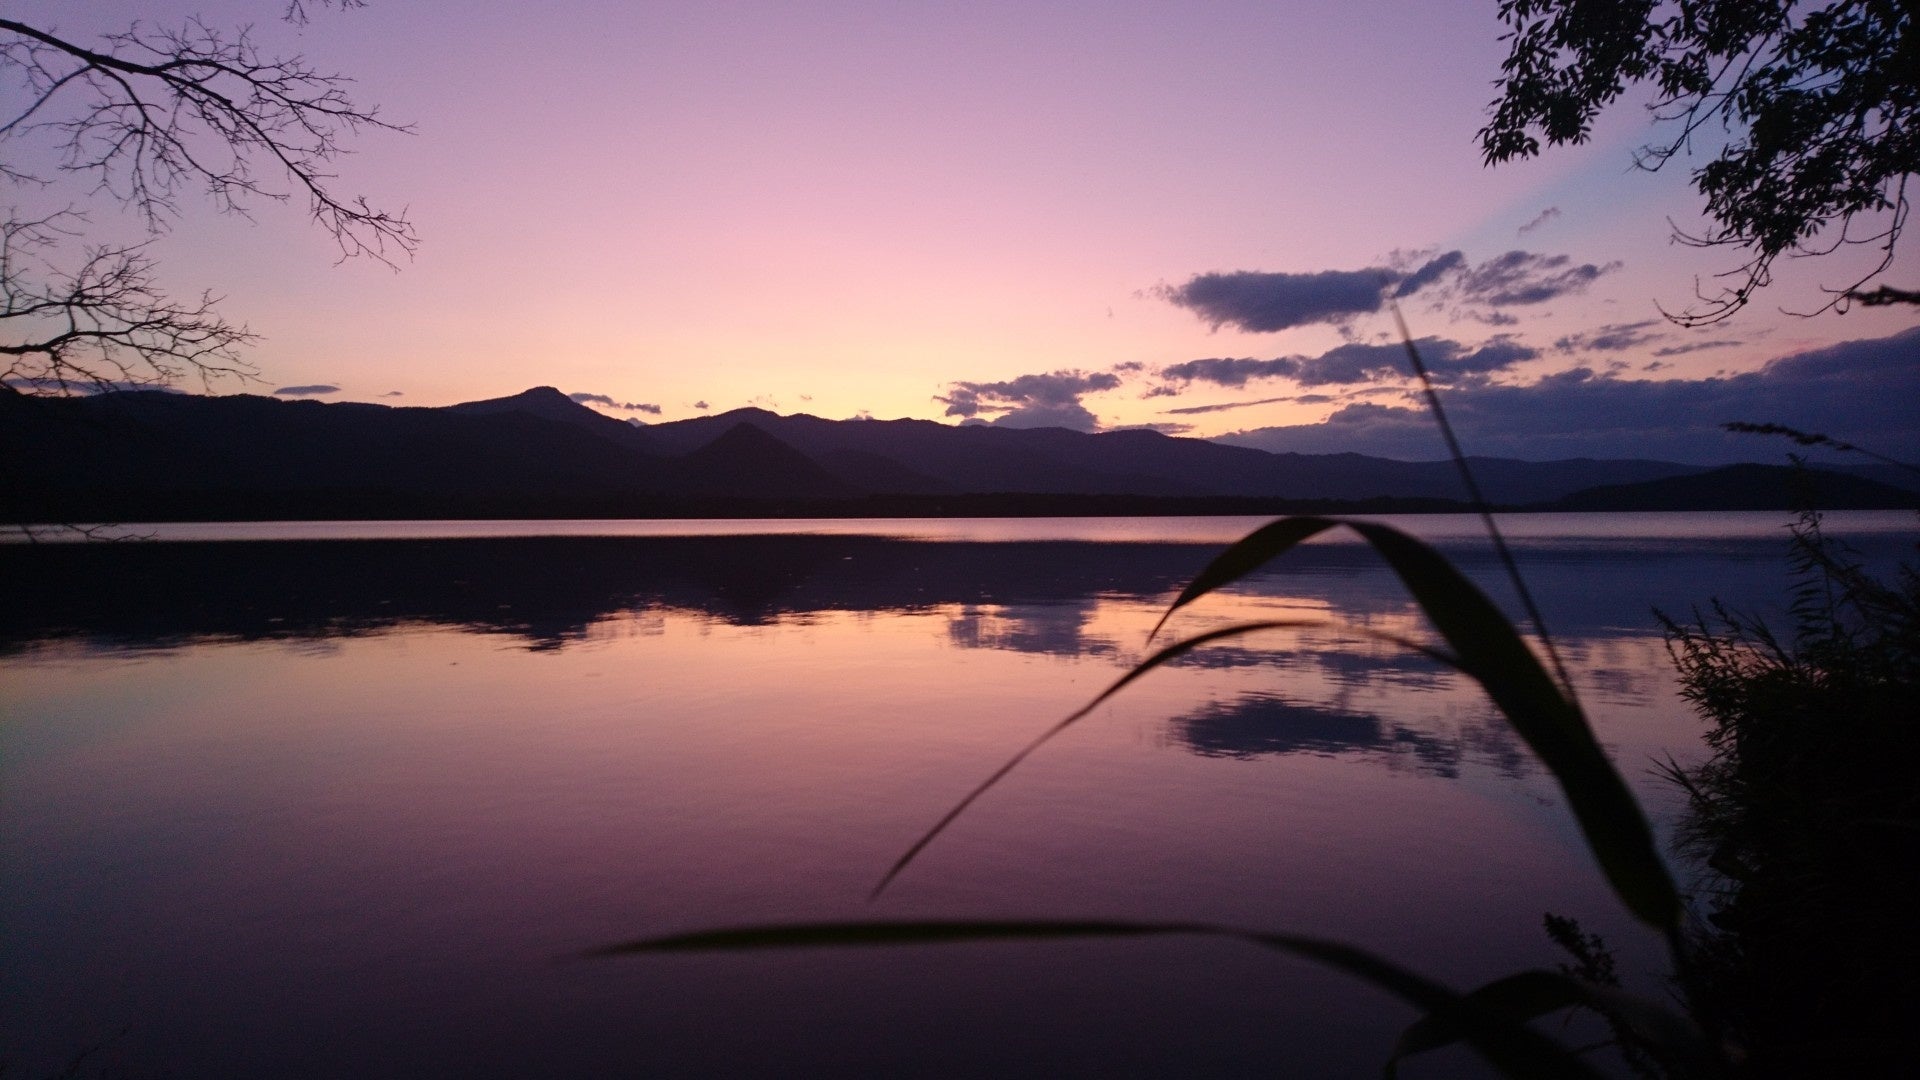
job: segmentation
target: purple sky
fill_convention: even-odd
[[[265,339],[252,353],[265,383],[221,389],[430,406],[554,384],[616,415],[664,421],[753,403],[782,412],[1161,429],[1285,449],[1440,456],[1412,427],[1379,290],[1388,281],[1433,366],[1455,389],[1472,451],[1530,456],[1596,454],[1730,457],[1706,431],[1723,418],[1858,426],[1835,435],[1916,442],[1920,340],[1881,341],[1914,326],[1911,309],[1791,318],[1848,278],[1833,259],[1786,264],[1762,301],[1723,325],[1688,332],[1659,319],[1737,258],[1670,244],[1668,223],[1698,220],[1683,167],[1656,176],[1631,169],[1631,151],[1650,131],[1634,102],[1606,116],[1592,145],[1489,171],[1474,144],[1503,54],[1493,3],[619,3],[431,5],[382,0],[359,12],[320,11],[303,31],[278,22],[279,0],[187,4],[22,0],[8,11],[79,35],[199,11],[210,24],[255,23],[259,39],[356,77],[356,96],[419,133],[360,137],[340,188],[410,210],[425,243],[398,275],[372,263],[339,264],[297,207],[261,206],[251,223],[194,206],[156,250],[175,293],[213,292]],[[94,214],[102,235],[136,226],[109,209]],[[1800,412],[1722,417],[1713,409],[1802,407]],[[1915,285],[1911,254],[1888,280]],[[1819,357],[1848,376],[1809,376]]]

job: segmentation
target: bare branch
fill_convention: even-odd
[[[243,326],[230,324],[215,312],[217,298],[204,294],[194,303],[174,301],[156,286],[153,262],[143,251],[144,245],[87,247],[77,270],[63,271],[52,259],[53,252],[76,236],[85,219],[70,210],[39,219],[11,218],[0,224],[0,359],[5,387],[19,392],[69,394],[172,384],[191,374],[206,384],[222,376],[250,378],[255,370],[237,351],[257,338]]]
[[[346,152],[344,139],[365,129],[411,131],[381,117],[377,108],[357,106],[348,94],[350,79],[313,68],[302,57],[263,57],[246,28],[228,34],[193,18],[181,30],[162,30],[137,24],[93,49],[15,20],[0,18],[0,70],[14,69],[28,92],[28,103],[0,123],[0,141],[36,135],[52,139],[62,172],[90,176],[96,189],[134,208],[158,232],[178,215],[181,189],[198,186],[223,211],[244,213],[255,198],[279,201],[302,195],[315,222],[335,239],[343,258],[365,255],[389,264],[414,252],[418,236],[403,212],[388,211],[334,190],[331,163]],[[300,3],[292,4],[287,17],[297,20],[306,17]]]
[[[0,150],[29,149],[0,161],[0,182],[43,187],[77,177],[92,195],[120,203],[143,219],[150,237],[165,232],[180,214],[182,198],[198,190],[220,210],[247,216],[258,201],[304,200],[311,218],[334,239],[342,259],[364,255],[391,266],[414,251],[418,237],[407,217],[338,190],[333,166],[350,136],[366,130],[410,131],[351,99],[347,77],[318,70],[299,56],[263,55],[246,27],[226,33],[194,18],[175,31],[139,23],[90,45],[13,18],[0,18],[0,83],[10,91],[0,109]],[[87,244],[85,215],[72,207],[36,218],[11,209],[0,223],[0,378],[12,393],[65,394],[172,384],[192,376],[206,386],[223,377],[251,378],[255,370],[240,354],[256,335],[220,316],[211,292],[193,301],[172,300],[160,287],[147,244]],[[310,7],[360,8],[365,0],[288,0],[283,17],[304,24]]]

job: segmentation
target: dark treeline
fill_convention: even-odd
[[[205,639],[308,639],[378,632],[412,623],[510,635],[538,648],[562,645],[602,619],[650,609],[673,610],[740,626],[829,611],[885,611],[976,604],[1060,609],[1067,619],[1102,597],[1166,601],[1219,551],[1206,543],[1049,541],[936,542],[871,535],[781,535],[0,544],[0,653],[59,638],[150,649]],[[1514,541],[1556,632],[1573,638],[1657,629],[1652,604],[1683,612],[1697,598],[1702,575],[1733,560],[1770,568],[1779,557],[1780,540],[1674,541],[1624,560],[1614,540],[1528,542]],[[1248,587],[1321,601],[1345,618],[1404,608],[1406,589],[1371,551],[1360,544],[1308,545]],[[1460,566],[1500,597],[1499,568],[1483,542],[1463,541],[1441,545]],[[1762,603],[1771,588],[1724,594],[1735,604]],[[1890,554],[1871,544],[1877,561]]]
[[[870,495],[847,498],[785,497],[663,496],[640,493],[603,494],[444,494],[368,489],[225,490],[151,490],[102,485],[83,491],[62,493],[57,499],[22,498],[10,508],[12,520],[23,522],[94,521],[451,520],[522,519],[680,519],[1112,516],[1269,516],[1295,514],[1457,513],[1472,510],[1468,503],[1438,498],[1302,499],[1220,496],[1165,496],[1008,493],[932,495]]]
[[[875,518],[1110,516],[1248,516],[1457,513],[1472,511],[1471,504],[1453,499],[1385,496],[1361,499],[1010,493],[921,495],[883,494],[843,498],[787,497],[664,496],[642,493],[572,494],[472,494],[362,489],[221,490],[145,489],[104,484],[51,497],[15,493],[5,515],[14,522],[360,520]],[[1810,470],[1798,477],[1788,467],[1738,466],[1681,480],[1594,489],[1549,502],[1497,506],[1508,512],[1598,511],[1783,510],[1808,502],[1793,492],[1811,489],[1813,501],[1828,509],[1911,509],[1920,496],[1856,477]]]

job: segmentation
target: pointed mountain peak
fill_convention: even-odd
[[[731,426],[717,438],[682,458],[696,484],[709,490],[757,496],[839,496],[851,493],[842,483],[804,453],[752,423],[743,420]]]
[[[789,445],[747,419],[743,419],[729,427],[699,452],[719,448],[740,448],[778,446],[791,450]]]

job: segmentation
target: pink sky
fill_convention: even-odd
[[[1287,378],[1170,384],[1155,373],[1192,359],[1306,357],[1392,332],[1384,313],[1260,333],[1209,324],[1155,292],[1209,272],[1315,273],[1395,266],[1394,253],[1460,251],[1469,269],[1517,249],[1602,270],[1584,290],[1500,312],[1516,322],[1492,327],[1458,303],[1409,298],[1412,331],[1477,348],[1503,332],[1536,355],[1492,375],[1514,385],[1579,366],[1657,380],[1753,370],[1787,353],[1910,329],[1910,308],[1793,319],[1845,276],[1836,263],[1810,259],[1785,269],[1776,288],[1730,322],[1703,332],[1652,323],[1633,347],[1600,354],[1576,342],[1686,303],[1696,282],[1739,260],[1670,244],[1667,218],[1688,222],[1698,207],[1681,169],[1654,176],[1631,169],[1631,149],[1649,135],[1644,112],[1630,104],[1608,115],[1592,145],[1488,170],[1475,144],[1503,52],[1492,3],[618,3],[429,5],[382,0],[359,12],[319,11],[304,30],[278,22],[278,0],[199,4],[209,24],[255,23],[260,40],[356,77],[355,95],[418,133],[359,137],[340,188],[410,210],[424,244],[398,275],[366,261],[334,266],[329,243],[296,207],[262,206],[252,224],[195,206],[157,249],[174,292],[224,294],[224,311],[265,336],[251,355],[264,381],[228,391],[334,386],[327,399],[435,406],[547,385],[660,409],[613,414],[660,421],[755,403],[781,412],[943,418],[959,383],[988,387],[1024,376],[1079,372],[1100,386],[1073,399],[1102,426],[1184,423],[1195,436],[1315,421],[1350,401],[1396,402],[1394,381],[1313,388]],[[9,12],[77,35],[186,14],[148,3],[25,0]],[[1168,409],[1271,400],[1266,404],[1196,415]],[[1656,349],[1727,342],[1670,356],[1651,371]],[[94,216],[101,231],[134,226],[110,212]],[[1889,280],[1912,285],[1911,255]]]

